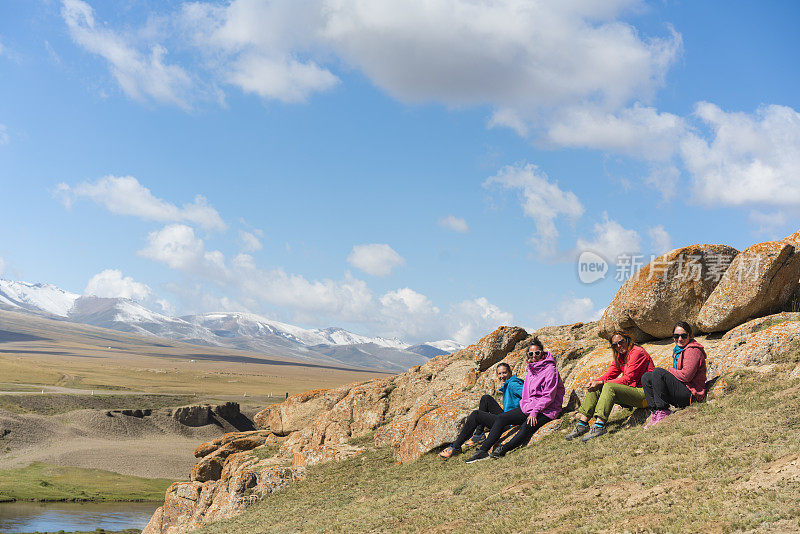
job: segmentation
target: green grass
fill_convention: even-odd
[[[0,502],[17,500],[36,501],[156,501],[163,500],[166,489],[173,481],[166,479],[150,479],[123,475],[103,470],[68,467],[59,467],[41,463],[33,463],[27,467],[0,471]]]
[[[188,395],[126,395],[104,394],[91,395],[79,394],[46,394],[4,395],[0,392],[0,409],[16,413],[34,413],[42,415],[52,415],[80,409],[98,409],[103,410],[126,409],[156,409],[198,403],[198,398]]]
[[[459,458],[444,462],[432,453],[411,464],[399,465],[385,447],[342,462],[332,462],[311,467],[307,479],[269,497],[240,516],[210,525],[200,532],[207,534],[243,532],[357,532],[408,531],[514,532],[527,531],[583,532],[607,531],[690,532],[723,532],[762,528],[774,522],[779,531],[800,530],[800,507],[796,482],[788,479],[760,486],[747,487],[747,481],[767,480],[760,470],[772,462],[800,453],[800,381],[787,382],[788,370],[783,368],[770,375],[738,373],[728,380],[736,385],[731,394],[682,410],[650,430],[622,428],[620,417],[610,423],[610,434],[585,444],[565,442],[561,431],[502,459],[467,465]]]

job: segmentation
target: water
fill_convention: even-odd
[[[131,528],[143,529],[160,503],[47,503],[14,502],[10,503],[0,503],[0,533],[58,532],[59,530],[72,531],[92,531],[98,528],[110,530],[121,530]]]

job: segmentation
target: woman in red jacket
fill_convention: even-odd
[[[606,422],[615,403],[632,408],[641,408],[646,406],[644,392],[641,386],[641,376],[655,368],[650,356],[642,347],[635,344],[629,334],[618,330],[611,336],[610,340],[614,358],[606,373],[599,377],[590,381],[587,387],[587,393],[578,411],[578,422],[574,430],[566,436],[567,441],[582,436],[584,442],[606,433]],[[595,416],[595,423],[590,429],[588,421]]]
[[[692,327],[684,321],[680,321],[674,326],[673,335],[676,344],[673,350],[673,366],[669,369],[656,368],[651,372],[645,373],[642,377],[643,390],[652,414],[645,428],[657,423],[672,413],[668,407],[673,406],[682,408],[687,406],[693,401],[701,401],[706,395],[706,356],[703,346],[692,337]]]

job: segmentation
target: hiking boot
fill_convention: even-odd
[[[507,451],[503,444],[496,446],[490,454],[491,459],[498,459],[506,455]]]
[[[576,424],[575,428],[568,434],[566,435],[565,440],[572,440],[583,435],[588,432],[590,428],[589,425],[583,424]]]
[[[606,427],[604,426],[595,426],[597,425],[591,427],[591,430],[586,435],[581,438],[582,442],[586,442],[594,438],[601,436],[607,432]]]
[[[474,455],[464,461],[468,464],[487,459],[489,458],[489,453],[482,450],[477,450]]]
[[[485,441],[486,437],[484,433],[475,434],[468,440],[464,443],[463,447],[471,447],[476,446],[480,444]]]

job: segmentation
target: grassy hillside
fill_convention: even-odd
[[[681,411],[650,430],[621,427],[628,413],[623,412],[610,423],[610,434],[586,444],[565,442],[566,421],[563,430],[499,460],[490,460],[468,465],[458,458],[445,462],[432,453],[408,465],[397,465],[388,449],[375,449],[358,458],[311,467],[307,480],[270,496],[237,518],[211,525],[200,532],[208,534],[250,532],[372,532],[391,531],[460,532],[579,531],[726,532],[736,530],[800,531],[800,394],[800,380],[786,380],[788,364],[763,373],[741,372],[728,379],[726,395]]]
[[[61,467],[40,463],[34,463],[26,467],[0,471],[0,502],[16,500],[41,501],[156,501],[161,500],[166,489],[174,481],[166,479],[152,479],[122,475],[104,470],[69,467]]]

